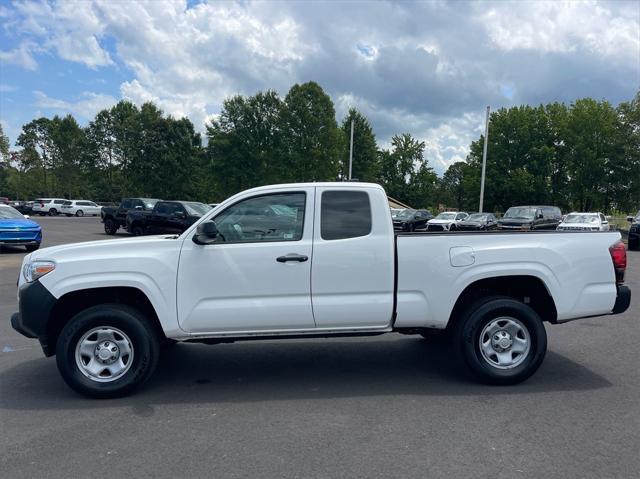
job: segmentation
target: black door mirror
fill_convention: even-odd
[[[201,245],[205,245],[212,244],[218,236],[218,231],[215,222],[211,221],[207,221],[202,223],[197,226],[197,230],[192,239],[194,243]]]
[[[176,211],[178,212],[174,212],[173,216],[176,218],[181,219],[185,219],[186,217],[187,216],[185,212],[181,211]]]
[[[542,213],[538,213],[537,218],[538,219],[543,219],[543,215]]]

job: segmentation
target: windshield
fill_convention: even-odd
[[[524,219],[533,219],[535,215],[536,209],[529,207],[513,207],[508,209],[503,218]]]
[[[488,215],[484,214],[477,213],[475,214],[471,214],[468,218],[467,216],[466,221],[482,221],[486,220],[487,216]]]
[[[454,220],[456,217],[456,213],[441,213],[437,215],[435,219],[444,220]]]
[[[202,203],[192,202],[187,203],[182,203],[190,216],[202,216],[212,208]]]
[[[141,198],[141,200],[144,204],[146,208],[151,209],[152,209],[159,200],[157,199],[155,199]]]
[[[5,207],[0,207],[0,219],[25,219],[24,215],[23,215],[12,207],[7,206]]]
[[[394,216],[394,217],[398,219],[408,219],[412,217],[415,213],[416,211],[412,209],[404,209],[400,211]]]
[[[597,214],[569,214],[564,218],[564,223],[597,223],[599,219]]]

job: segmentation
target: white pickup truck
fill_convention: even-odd
[[[177,341],[211,343],[256,339],[372,335],[392,332],[427,336],[437,331],[447,332],[472,374],[484,383],[511,384],[524,380],[537,370],[544,358],[547,345],[544,322],[555,324],[579,318],[622,313],[630,304],[630,290],[623,285],[626,253],[618,232],[472,232],[394,233],[386,192],[379,185],[362,183],[312,183],[269,186],[248,190],[227,199],[182,234],[90,242],[46,248],[25,256],[19,280],[19,312],[12,316],[12,326],[25,336],[38,338],[46,356],[56,355],[60,374],[74,390],[92,397],[112,397],[128,393],[153,374],[163,344]]]

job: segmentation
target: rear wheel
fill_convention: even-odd
[[[538,314],[527,305],[511,298],[503,297],[495,297],[480,302],[468,309],[456,326],[454,333],[454,340],[466,365],[475,378],[484,383],[505,385],[518,383],[527,379],[540,367],[546,353],[547,345],[546,331]]]
[[[49,211],[49,215],[52,216],[57,216],[58,214],[58,213],[57,209],[53,208],[52,207]]]
[[[84,212],[82,210],[78,210],[75,215],[78,217],[80,217],[84,216]]]
[[[636,238],[632,238],[630,237],[628,241],[628,249],[631,250],[640,250],[640,238],[634,237]]]
[[[159,354],[160,342],[153,328],[140,312],[127,306],[116,304],[105,304],[93,307],[79,313],[66,324],[59,337],[56,346],[57,366],[65,382],[73,389],[83,395],[96,398],[103,398],[123,396],[131,392],[151,376],[156,366]]]
[[[111,235],[115,235],[118,229],[118,225],[116,223],[112,218],[109,218],[104,221],[104,229],[106,234]]]
[[[131,231],[132,235],[136,236],[140,236],[144,235],[144,231],[143,226],[135,224],[131,229]]]

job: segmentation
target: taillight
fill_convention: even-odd
[[[627,264],[627,260],[626,249],[623,243],[620,241],[610,247],[609,249],[613,264],[615,272],[616,277],[616,281],[619,285],[624,282],[624,277],[625,271]]]

